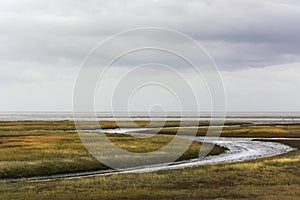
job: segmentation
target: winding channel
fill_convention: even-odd
[[[0,182],[8,182],[31,181],[48,181],[61,178],[70,179],[86,177],[99,176],[109,175],[113,174],[132,173],[137,173],[152,172],[160,170],[166,170],[183,168],[208,164],[226,163],[250,160],[258,158],[267,157],[273,156],[289,152],[296,149],[289,146],[276,142],[254,141],[256,139],[264,139],[262,138],[244,138],[222,137],[217,138],[211,137],[202,137],[180,136],[190,140],[202,142],[207,142],[215,144],[221,146],[226,147],[228,150],[218,155],[205,157],[205,158],[194,159],[177,162],[138,167],[139,168],[133,168],[125,169],[121,171],[111,170],[104,170],[74,173],[56,175],[24,178],[4,179],[0,179]],[[142,134],[137,132],[140,130],[135,130],[123,128],[124,129],[112,129],[104,131],[117,134]],[[282,140],[287,138],[268,138],[268,140]],[[290,140],[299,140],[299,138],[288,138]]]

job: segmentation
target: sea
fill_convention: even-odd
[[[49,121],[74,120],[87,121],[96,119],[100,121],[110,121],[145,120],[149,120],[164,121],[168,120],[177,121],[201,121],[220,120],[224,117],[220,115],[214,115],[212,118],[209,112],[196,113],[192,112],[180,112],[156,113],[152,113],[149,115],[145,112],[119,112],[115,113],[109,112],[82,113],[64,112],[0,112],[0,121],[32,121],[41,120]],[[225,117],[225,121],[234,121],[257,122],[261,122],[265,123],[269,122],[276,123],[300,123],[300,112],[226,112]]]

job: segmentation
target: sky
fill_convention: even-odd
[[[186,1],[174,0],[151,1],[119,0],[102,1],[90,0],[83,1],[75,0],[0,0],[0,111],[73,111],[73,91],[83,61],[91,50],[109,37],[120,32],[141,27],[159,27],[172,29],[187,35],[203,46],[218,67],[224,86],[226,97],[226,110],[231,111],[300,111],[300,2],[291,0],[246,0],[242,1],[234,0],[227,1],[221,0]],[[128,57],[114,66],[97,89],[95,96],[95,108],[100,111],[107,111],[111,110],[112,85],[118,83],[121,77],[130,69],[138,64],[146,63],[153,58],[158,62],[166,61],[188,79],[196,93],[197,98],[200,103],[201,110],[207,110],[210,104],[209,95],[202,80],[191,71],[188,66],[171,59],[163,54],[141,52]],[[164,105],[166,110],[178,110],[178,106],[172,95],[156,85],[152,85],[136,93],[126,106],[119,94],[115,97],[113,105],[119,110],[123,110],[129,107],[134,110],[150,110],[155,108],[160,109],[159,105]],[[143,77],[143,80],[153,80],[160,76],[169,81],[176,90],[183,97],[182,101],[190,105],[185,108],[189,111],[193,111],[190,94],[182,85],[177,77],[157,66],[149,66],[143,70],[134,74],[122,85],[129,85]],[[154,39],[158,41],[166,41],[180,49],[184,44],[161,35],[157,34]],[[123,48],[129,47],[132,42],[138,41],[138,36],[133,34],[118,44]],[[100,55],[104,58],[114,53],[113,49],[109,48]],[[192,55],[198,57],[197,53]]]

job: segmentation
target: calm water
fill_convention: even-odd
[[[22,121],[45,120],[75,120],[73,119],[89,121],[87,120],[95,119],[96,117],[87,113],[80,113],[75,119],[72,112],[0,112],[0,121]],[[278,122],[282,123],[289,122],[300,122],[300,112],[228,112],[226,115],[226,121],[233,121],[266,122]],[[198,120],[203,121],[211,120],[208,113],[201,113],[201,115],[191,112],[183,113],[181,118],[179,113],[172,112],[174,113],[168,113],[167,118],[159,113],[153,114],[150,116],[156,120],[167,120],[165,119],[173,120],[194,121]],[[125,113],[118,113],[114,114],[106,112],[97,113],[97,119],[102,120],[115,120],[124,121],[129,119],[140,120],[145,120],[149,119],[147,113],[140,112],[132,113],[131,117]],[[218,120],[218,117],[213,119]]]

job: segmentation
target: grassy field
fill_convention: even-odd
[[[79,138],[71,122],[61,122],[57,123],[53,122],[18,122],[14,123],[8,122],[6,123],[2,122],[0,128],[0,178],[8,178],[27,177],[49,175],[107,169],[109,168],[100,163],[90,155]],[[139,138],[126,135],[107,134],[108,138],[115,144],[121,148],[125,149],[132,152],[142,153],[155,151],[169,143],[173,138],[173,136],[155,136],[148,138]],[[197,142],[193,142],[190,147],[178,160],[183,160],[195,158],[199,157],[199,151],[201,144]],[[216,146],[210,154],[219,154],[226,149]],[[184,142],[184,138],[177,143],[180,147],[180,142]]]
[[[262,137],[266,138],[277,137],[300,138],[300,125],[298,124],[282,125],[253,125],[246,124],[239,126],[225,127],[222,131],[220,136],[223,137]],[[173,135],[177,133],[178,129],[179,128],[165,128],[161,130],[160,129],[159,134],[168,134]],[[195,131],[197,131],[197,135],[200,136],[205,136],[207,132],[207,127],[202,127]],[[182,133],[189,134],[190,131],[191,133],[191,129],[187,129],[182,128],[181,131]],[[157,131],[155,130],[151,130],[143,132],[148,133],[150,134],[153,131]],[[212,132],[214,131],[214,128],[211,128]]]
[[[44,182],[43,181],[31,182],[6,183],[0,182],[0,199],[56,199],[60,200],[71,199],[300,199],[300,151],[296,150],[285,154],[268,158],[264,158],[242,162],[213,165],[207,165],[182,169],[172,170],[166,170],[149,173],[108,175],[106,176],[73,179],[69,180],[61,179]],[[0,126],[0,132],[1,150],[6,149],[1,145],[9,145],[3,139],[15,139],[27,137],[43,137],[51,132],[53,136],[57,137],[64,134],[68,136],[67,140],[63,139],[59,144],[60,139],[49,138],[45,137],[45,142],[40,138],[36,138],[35,144],[43,143],[51,141],[64,149],[63,145],[68,143],[73,137],[77,137],[69,124],[55,125],[52,130],[47,123],[48,130],[41,130],[42,124],[35,124],[34,127],[27,125],[23,127],[26,131],[19,127],[21,122],[15,128],[13,124],[6,126]],[[227,128],[223,133],[230,134],[236,136],[248,136],[251,129],[251,135],[260,134],[269,137],[299,136],[298,126],[285,126],[260,126],[258,127],[250,126],[235,127],[232,132]],[[287,139],[279,142],[287,144],[296,148],[300,148],[300,142]],[[134,151],[139,151],[136,147],[136,141],[133,140],[129,150]],[[68,151],[72,149],[76,152],[76,147],[71,146]],[[116,138],[116,143],[118,143],[121,138]],[[19,156],[26,156],[26,152]],[[88,156],[86,152],[83,157]],[[74,155],[70,154],[71,159]],[[150,145],[155,149],[157,147]],[[130,140],[133,138],[125,138]],[[29,146],[34,144],[29,143]]]
[[[300,137],[300,124],[274,125],[255,125],[248,123],[230,121],[225,123],[225,125],[236,125],[238,126],[226,127],[224,128],[220,136],[227,137]],[[29,121],[21,122],[0,122],[0,137],[5,136],[10,137],[17,133],[19,137],[21,134],[26,135],[31,132],[36,132],[35,135],[43,133],[38,133],[39,130],[45,130],[67,132],[74,132],[75,129],[74,122],[70,121],[35,121],[33,122]],[[160,134],[168,134],[173,135],[177,133],[178,128],[172,128],[172,127],[181,125],[182,126],[205,126],[198,129],[196,134],[199,136],[203,136],[206,134],[207,130],[206,126],[210,124],[207,122],[188,121],[184,122],[172,121],[167,121],[164,125],[165,128],[159,131]],[[102,121],[98,123],[101,124],[101,128],[106,129],[122,127],[134,127],[138,126],[143,127],[149,125],[150,121],[136,121],[132,122],[122,121],[118,122],[110,121]],[[98,128],[93,125],[93,123],[83,122],[83,126],[91,130]],[[150,127],[160,127],[161,123],[156,122],[152,122]],[[183,133],[189,134],[190,129],[182,129]],[[153,131],[143,131],[146,133],[153,133]],[[158,130],[154,130],[155,134]]]
[[[183,169],[162,171],[150,173],[136,174],[125,174],[67,180],[55,180],[47,182],[30,182],[8,183],[0,183],[1,199],[61,199],[130,199],[218,199],[287,199],[300,199],[300,151],[295,151],[283,155],[239,163],[208,165]],[[300,143],[289,143],[295,147],[299,147]]]
[[[75,130],[74,122],[70,121],[11,121],[13,122],[7,121],[0,121],[0,131],[17,131],[19,130],[24,131],[37,130],[41,129],[46,130]],[[154,122],[146,121],[116,121],[118,122],[112,121],[100,121],[99,123],[103,129],[108,129],[121,127],[126,128],[137,127],[146,127],[144,126],[153,127],[160,127],[163,125],[164,127],[185,126],[205,126],[209,125],[209,121],[200,121],[202,122],[194,121],[186,121],[182,122],[178,121],[174,121],[170,120],[172,121],[167,121],[163,123],[158,121],[152,121]],[[87,129],[99,128],[98,127],[94,127],[93,122],[80,122]],[[229,122],[225,122],[225,125],[236,125],[251,124],[247,123],[235,121],[231,121]]]

